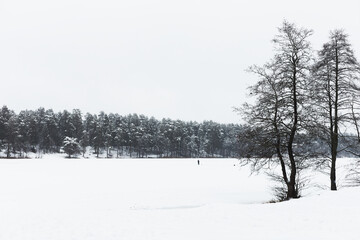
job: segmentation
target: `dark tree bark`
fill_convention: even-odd
[[[314,76],[317,92],[315,99],[316,103],[320,106],[318,109],[320,118],[320,122],[319,126],[324,129],[324,134],[328,136],[327,140],[330,150],[330,190],[337,190],[336,179],[336,163],[339,150],[339,140],[343,137],[340,133],[340,127],[343,123],[350,122],[355,123],[355,128],[358,133],[358,128],[354,111],[354,103],[358,105],[359,89],[357,85],[359,78],[360,67],[347,40],[347,35],[341,30],[336,30],[330,33],[330,41],[324,44],[322,49],[318,54],[318,60],[314,67]]]
[[[249,158],[245,160],[252,164],[255,171],[264,168],[272,163],[277,163],[281,168],[281,176],[269,174],[275,181],[281,181],[285,189],[276,188],[276,195],[283,200],[299,197],[299,173],[305,165],[303,164],[304,158],[294,147],[299,141],[297,137],[299,130],[307,131],[301,124],[305,125],[305,105],[309,99],[307,95],[309,77],[311,62],[311,54],[310,43],[306,40],[313,32],[305,29],[299,29],[293,24],[284,22],[277,35],[273,41],[275,45],[275,55],[272,61],[262,67],[252,66],[249,71],[257,74],[260,78],[259,82],[250,88],[252,95],[256,97],[258,101],[253,105],[245,104],[240,111],[248,122],[256,126],[243,135],[251,146],[248,153]]]

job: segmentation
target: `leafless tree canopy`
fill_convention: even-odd
[[[249,89],[251,94],[257,101],[253,104],[245,104],[236,110],[240,112],[248,124],[247,129],[239,138],[242,143],[246,142],[246,154],[242,160],[244,164],[251,164],[255,172],[265,168],[270,168],[275,165],[281,167],[281,175],[269,174],[274,179],[282,184],[282,191],[276,189],[278,197],[284,199],[296,198],[300,196],[301,181],[300,172],[304,169],[311,167],[321,167],[327,163],[327,159],[331,159],[331,189],[336,190],[335,165],[339,144],[339,134],[345,132],[341,127],[349,123],[354,123],[359,137],[358,117],[357,113],[359,100],[359,96],[357,83],[359,74],[359,65],[347,40],[347,36],[343,31],[337,30],[330,33],[330,41],[324,45],[316,58],[308,38],[314,33],[309,29],[299,28],[293,24],[284,21],[273,41],[274,47],[274,56],[270,61],[262,66],[251,66],[248,71],[258,76],[260,80]],[[324,149],[323,144],[327,144],[330,149]]]

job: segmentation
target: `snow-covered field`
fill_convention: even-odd
[[[344,188],[337,192],[309,189],[306,197],[286,202],[273,204],[267,203],[272,197],[270,189],[271,183],[262,175],[250,175],[248,168],[240,168],[236,159],[201,159],[198,166],[196,159],[163,160],[157,159],[134,159],[124,160],[86,159],[70,160],[56,155],[42,159],[20,160],[10,160],[0,159],[0,240],[132,240],[180,240],[274,239],[359,239],[360,231],[360,188]],[[327,176],[323,176],[319,181],[327,182]]]

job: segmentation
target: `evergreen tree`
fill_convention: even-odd
[[[65,153],[67,153],[69,158],[70,158],[74,155],[76,155],[80,154],[81,150],[81,147],[76,138],[69,137],[65,137],[64,141],[63,142],[63,149]]]

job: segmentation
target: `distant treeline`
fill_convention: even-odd
[[[158,120],[152,117],[147,117],[143,115],[132,114],[125,116],[111,113],[107,114],[103,112],[96,114],[87,113],[83,115],[80,110],[75,109],[71,112],[65,110],[57,113],[50,109],[25,110],[17,114],[6,106],[2,106],[0,114],[0,149],[6,157],[25,157],[29,152],[44,153],[56,153],[61,152],[66,136],[75,139],[81,147],[83,154],[87,149],[91,149],[92,153],[98,156],[115,157],[125,156],[134,157],[210,157],[234,157],[239,156],[238,149],[239,149],[238,136],[241,130],[241,125],[233,124],[221,124],[210,121],[205,121],[201,123],[167,119]]]

